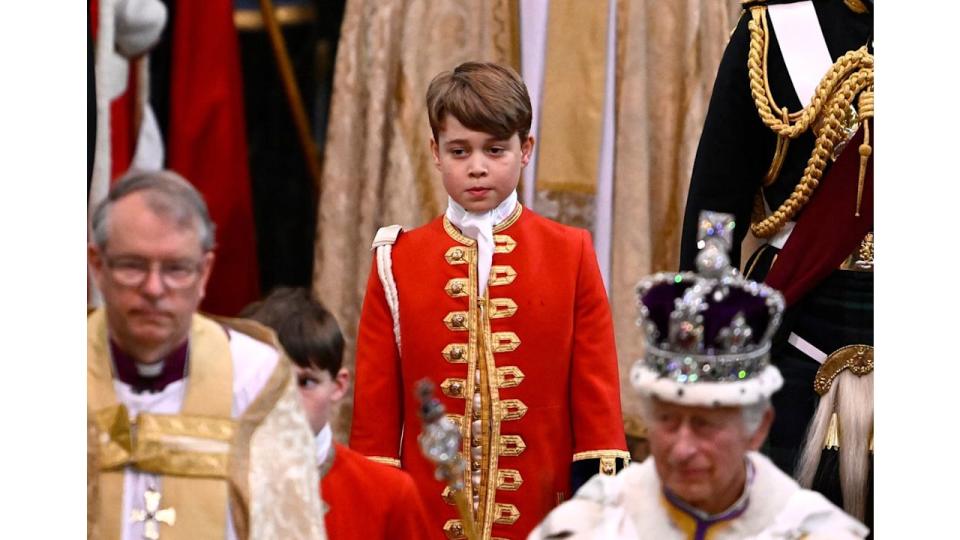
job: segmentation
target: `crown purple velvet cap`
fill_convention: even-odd
[[[666,379],[677,384],[675,396],[684,396],[684,388],[699,383],[728,383],[745,382],[764,374],[764,381],[756,381],[749,390],[751,400],[757,393],[768,396],[780,386],[779,374],[769,361],[770,340],[779,325],[784,307],[783,295],[768,286],[744,278],[730,265],[727,253],[731,246],[735,223],[731,215],[704,211],[700,219],[698,238],[700,250],[697,259],[698,272],[660,273],[641,280],[637,287],[641,325],[646,337],[645,357],[634,366],[632,375],[635,385],[663,390]],[[710,388],[699,391],[705,397]]]

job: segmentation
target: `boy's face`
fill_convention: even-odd
[[[470,212],[486,212],[496,207],[516,189],[522,169],[530,160],[534,143],[532,135],[522,142],[516,132],[507,140],[498,139],[487,133],[466,128],[456,117],[447,114],[443,127],[439,132],[439,140],[431,140],[431,147],[436,167],[440,171],[445,189],[451,198]]]
[[[312,367],[307,368],[295,366],[299,391],[302,405],[305,411],[315,436],[328,423],[331,407],[344,396],[349,385],[349,372],[344,368],[340,369],[335,378],[328,371]]]

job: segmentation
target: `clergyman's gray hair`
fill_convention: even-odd
[[[762,423],[765,413],[772,407],[769,398],[763,398],[758,401],[741,407],[741,416],[743,425],[746,433],[751,436],[756,433]],[[651,415],[653,402],[651,397],[643,397],[640,401],[640,408],[641,416],[649,423],[652,419]]]
[[[206,205],[201,195],[188,181],[178,174],[169,170],[162,171],[132,172],[114,185],[105,199],[100,202],[94,209],[91,221],[94,244],[102,251],[107,245],[109,233],[110,210],[117,201],[133,193],[142,192],[150,209],[159,216],[170,217],[179,228],[197,226],[203,252],[211,250],[215,244],[215,226],[211,219]]]

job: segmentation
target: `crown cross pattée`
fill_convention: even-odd
[[[159,540],[160,522],[173,527],[176,517],[176,513],[175,509],[171,508],[160,509],[160,504],[161,494],[151,486],[147,490],[144,494],[144,508],[131,510],[131,522],[142,522],[144,526],[143,538],[146,540]]]

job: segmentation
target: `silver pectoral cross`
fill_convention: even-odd
[[[164,523],[170,526],[174,525],[176,517],[176,511],[172,508],[160,509],[160,504],[161,494],[151,485],[144,494],[145,508],[132,510],[130,518],[132,522],[144,522],[144,527],[143,538],[146,540],[159,540],[159,524]]]

